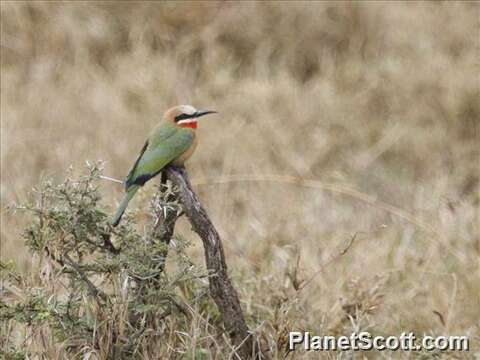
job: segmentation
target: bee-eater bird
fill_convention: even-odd
[[[130,170],[124,181],[125,191],[126,192],[111,222],[112,226],[117,226],[130,201],[141,186],[161,172],[162,169],[169,164],[180,166],[192,155],[197,145],[198,140],[196,135],[197,123],[197,119],[208,114],[216,113],[216,111],[206,110],[196,110],[193,106],[187,105],[180,105],[167,110],[159,124],[152,130],[137,159]]]

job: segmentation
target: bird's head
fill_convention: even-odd
[[[208,110],[196,110],[193,106],[189,105],[180,105],[170,109],[166,112],[164,116],[164,120],[173,124],[177,126],[182,127],[196,129],[197,127],[197,120],[201,117],[209,114],[216,113],[216,111]]]

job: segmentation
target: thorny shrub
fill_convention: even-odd
[[[152,219],[149,226],[141,234],[127,215],[116,229],[109,225],[110,211],[105,210],[99,188],[102,167],[100,162],[88,165],[89,173],[75,180],[70,177],[58,184],[46,179],[35,189],[31,201],[24,204],[12,206],[12,210],[28,212],[31,220],[22,237],[42,270],[33,278],[15,272],[11,263],[2,263],[2,291],[7,295],[0,298],[1,346],[7,358],[23,358],[28,355],[43,358],[129,358],[139,356],[143,358],[156,358],[159,352],[168,354],[164,340],[189,327],[192,306],[208,306],[206,285],[202,271],[196,268],[185,254],[188,242],[177,235],[170,240],[161,229],[164,216],[178,217],[182,213],[179,204],[172,200],[173,189],[170,183],[162,186],[151,201],[149,212]],[[164,268],[168,248],[177,265],[168,275]],[[203,352],[201,344],[198,351]]]

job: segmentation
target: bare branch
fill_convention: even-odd
[[[88,288],[91,296],[96,300],[99,306],[103,305],[100,303],[99,298],[104,301],[108,299],[107,298],[106,294],[99,290],[95,286],[80,268],[77,263],[76,263],[72,260],[68,254],[64,254],[63,257],[66,260],[65,263],[72,267],[77,273],[82,280],[83,281],[84,281]]]
[[[167,178],[178,188],[180,200],[183,206],[184,211],[192,226],[194,231],[199,235],[203,243],[204,247],[207,269],[210,275],[209,277],[210,292],[222,316],[225,329],[228,334],[237,353],[241,359],[246,359],[260,356],[260,352],[257,345],[247,327],[242,311],[237,293],[228,276],[226,261],[221,240],[219,235],[194,191],[193,191],[185,169],[169,166],[164,171]]]

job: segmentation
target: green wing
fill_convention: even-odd
[[[147,148],[149,143],[148,140],[147,140],[141,150],[139,155],[135,161],[135,162],[129,171],[126,177],[124,182],[125,184],[125,188],[128,189],[129,185],[130,187],[132,177],[137,166],[139,162]]]
[[[127,190],[133,185],[142,185],[147,181],[158,174],[162,168],[185,152],[191,145],[193,141],[193,132],[187,129],[178,128],[169,124],[163,124],[153,130],[136,161],[126,177],[125,186]]]
[[[125,179],[125,184],[126,190],[132,184],[132,180],[133,176],[138,164],[147,148],[152,146],[156,146],[163,141],[167,139],[175,133],[176,128],[168,124],[162,124],[162,125],[155,127],[149,135],[147,140],[141,150],[140,153],[135,162],[129,171]]]

